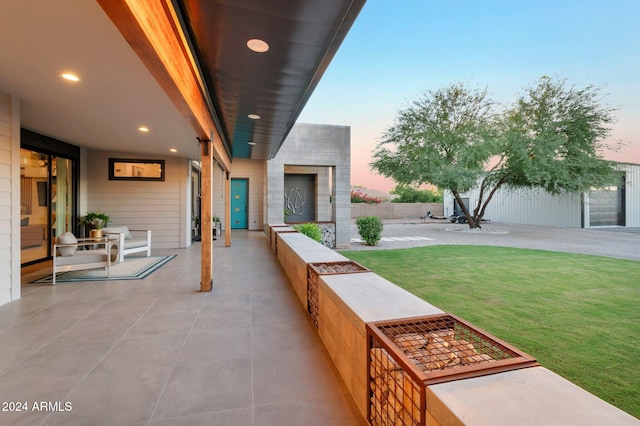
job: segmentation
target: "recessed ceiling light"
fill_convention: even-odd
[[[146,126],[142,126],[138,128],[139,131],[144,133],[149,132],[149,128],[146,127]]]
[[[61,77],[69,81],[78,82],[80,81],[80,79],[76,74],[70,73],[63,73],[59,75],[61,76]]]
[[[264,41],[260,39],[250,39],[247,43],[247,47],[251,50],[258,53],[263,53],[268,51],[269,49],[269,45]]]
[[[255,146],[256,144],[256,142],[251,141],[247,143],[249,144],[247,145]]]
[[[249,118],[253,120],[257,120],[261,118],[260,115],[256,114],[249,114],[248,117]]]
[[[171,148],[169,151],[173,153],[177,153],[178,150],[175,148]]]

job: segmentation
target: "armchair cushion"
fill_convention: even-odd
[[[56,266],[59,267],[70,265],[79,265],[97,263],[101,262],[104,263],[107,261],[107,253],[104,248],[100,249],[96,249],[82,250],[78,252],[71,256],[61,256],[56,259]]]
[[[125,240],[124,245],[124,250],[128,250],[136,248],[147,247],[149,242],[145,239],[132,239],[128,241]]]
[[[126,240],[131,239],[131,235],[127,225],[123,225],[125,226],[117,226],[107,227],[103,228],[103,233],[119,233],[124,234],[125,241]]]
[[[57,238],[57,244],[61,245],[70,244],[77,244],[78,242],[75,236],[70,232],[66,232],[62,234]],[[65,257],[69,257],[74,255],[77,249],[77,245],[65,247],[57,247],[60,256]]]
[[[57,241],[70,241],[72,238],[64,234],[59,237],[54,245],[53,258],[53,271],[52,284],[56,285],[56,275],[60,272],[91,269],[106,268],[108,278],[110,276],[111,258],[112,240],[106,238],[82,238],[78,240],[71,234],[76,243],[72,244],[70,243],[62,244]],[[75,252],[71,254],[63,249],[73,248]],[[78,246],[83,246],[83,250],[75,250]]]

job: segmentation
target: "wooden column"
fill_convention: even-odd
[[[226,171],[225,192],[225,221],[227,228],[225,234],[225,247],[231,247],[231,192],[230,173]]]
[[[201,276],[200,291],[205,292],[212,291],[213,257],[213,249],[212,194],[213,187],[212,183],[213,171],[213,151],[211,141],[207,140],[199,139],[201,152],[201,174],[202,178],[201,187]]]

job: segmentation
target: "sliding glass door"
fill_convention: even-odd
[[[201,170],[195,167],[192,167],[191,174],[191,235],[192,241],[201,241],[201,225],[200,221],[201,209],[201,200],[200,196],[201,186]]]
[[[22,265],[38,262],[51,257],[52,241],[59,235],[67,231],[73,232],[74,208],[75,204],[74,195],[74,161],[35,150],[22,148],[20,161],[21,185],[21,221],[20,225],[21,241],[21,261]]]

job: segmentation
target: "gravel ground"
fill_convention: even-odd
[[[385,221],[382,239],[376,247],[369,247],[360,242],[353,242],[360,238],[355,224],[352,224],[352,241],[351,250],[392,249],[445,244],[472,245],[486,245],[537,249],[604,256],[635,260],[640,260],[640,228],[627,228],[623,227],[588,229],[523,225],[491,222],[483,225],[482,230],[470,230],[467,225],[453,224],[447,220],[423,222],[419,220],[390,220]]]

